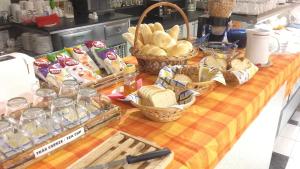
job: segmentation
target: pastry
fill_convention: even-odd
[[[153,45],[154,45],[166,50],[174,46],[175,44],[176,46],[176,40],[172,39],[170,35],[168,33],[161,31],[157,31],[153,33],[153,38],[152,36],[153,40],[152,38]]]
[[[128,32],[133,34],[134,35],[136,31],[136,27],[129,27],[128,30]]]
[[[179,35],[180,29],[178,25],[176,25],[172,27],[168,32],[168,33],[173,39],[177,40]]]
[[[122,36],[124,40],[128,41],[131,46],[134,46],[134,34],[127,32],[128,33],[123,33]],[[142,48],[143,45],[141,41],[139,40],[137,40],[137,48]]]
[[[174,80],[185,83],[189,83],[193,82],[191,78],[184,74],[177,74],[174,76]]]
[[[144,41],[144,44],[151,44],[152,42],[152,32],[150,28],[147,24],[142,24],[140,27],[140,31]]]
[[[251,67],[251,62],[247,59],[242,60],[240,59],[236,59],[232,60],[230,64],[232,68],[230,69],[233,71],[239,71],[247,69],[250,67]]]
[[[142,55],[147,55],[162,56],[167,56],[167,55],[166,51],[156,46],[147,44],[148,45],[143,46],[141,52]]]
[[[175,93],[172,90],[168,89],[164,89],[154,86],[144,86],[138,90],[138,94],[141,98],[141,104],[147,106],[151,106],[161,108],[166,108],[177,104],[176,97]]]
[[[154,32],[159,31],[163,31],[164,32],[165,31],[163,27],[160,23],[156,22],[154,24]]]
[[[186,40],[180,40],[179,42],[178,40],[176,44],[180,44],[184,45],[185,49],[186,47],[188,51],[192,51],[193,50],[193,46],[192,43]]]
[[[151,24],[148,24],[149,28],[151,29],[152,33],[155,32],[155,28],[153,23],[149,23]]]
[[[173,47],[168,49],[167,52],[168,52],[168,56],[173,56],[177,57],[182,56],[186,56],[190,51],[189,47],[188,49],[187,46],[184,44],[178,44],[174,46]]]

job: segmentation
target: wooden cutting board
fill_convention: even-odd
[[[161,149],[161,147],[142,138],[133,136],[127,133],[123,132],[119,132],[114,135],[88,153],[78,160],[69,166],[68,169],[81,169],[87,167],[105,163],[116,160],[124,158],[128,155],[136,155]],[[163,169],[172,161],[174,156],[173,151],[168,156],[147,161],[137,163],[133,164],[128,164],[123,166],[119,166],[113,169]]]

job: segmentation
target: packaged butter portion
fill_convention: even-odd
[[[98,63],[103,65],[108,74],[118,73],[124,69],[126,65],[124,61],[119,57],[114,49],[108,49],[104,50],[96,50],[96,59]]]
[[[82,45],[78,45],[78,46],[71,48],[66,48],[75,60],[79,61],[82,64],[91,70],[95,73],[99,75],[100,74],[100,70],[96,64],[91,58],[85,50],[84,50]]]
[[[96,81],[102,78],[101,76],[96,74],[92,71],[80,63],[75,60],[71,58],[67,58],[65,62],[65,68],[67,71],[69,73],[75,78],[80,85],[86,85],[94,83],[98,82]]]

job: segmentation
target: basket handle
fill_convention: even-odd
[[[150,6],[145,10],[144,11],[138,21],[136,28],[134,42],[134,48],[136,48],[137,44],[138,37],[139,33],[140,26],[144,19],[150,11],[158,7],[162,6],[166,6],[171,7],[177,10],[181,15],[183,19],[187,29],[187,40],[189,41],[191,40],[190,35],[189,22],[187,17],[183,10],[175,4],[167,2],[159,2]]]

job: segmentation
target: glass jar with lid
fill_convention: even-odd
[[[29,108],[30,105],[26,99],[27,98],[21,97],[15,97],[17,98],[13,98],[9,100],[8,99],[7,106],[8,112],[7,116],[12,118],[16,120],[17,121],[19,121],[21,115],[24,111],[25,109]]]
[[[134,64],[127,64],[124,71],[124,95],[127,95],[132,93],[132,92],[136,91],[136,68]]]
[[[59,97],[54,99],[51,108],[51,116],[54,122],[54,128],[57,132],[57,130],[61,130],[65,128],[71,128],[79,124],[79,119],[78,114],[75,107],[75,103],[73,99],[64,97]]]
[[[5,159],[17,153],[28,149],[32,147],[33,146],[33,142],[30,136],[27,132],[23,130],[18,128],[15,124],[9,123],[11,122],[5,119],[0,119],[0,153],[0,159]]]
[[[41,108],[29,108],[23,112],[20,119],[20,124],[19,122],[20,128],[21,128],[25,131],[30,134],[33,139],[34,143],[37,144],[42,142],[50,138],[51,137],[49,124],[48,124],[46,115],[45,111]]]

